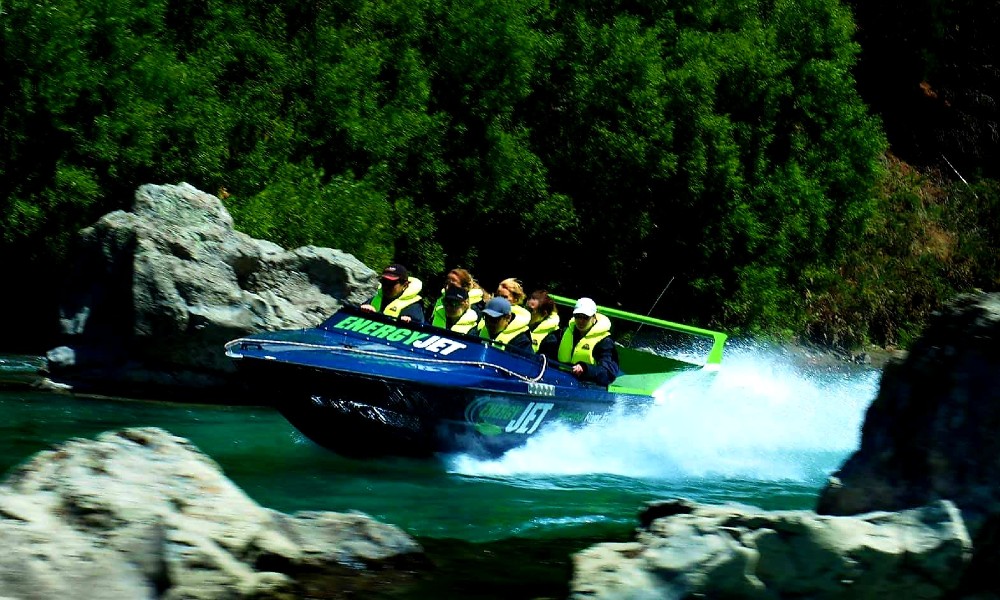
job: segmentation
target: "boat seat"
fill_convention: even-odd
[[[621,373],[608,389],[613,392],[634,394],[651,395],[668,380],[681,372],[700,369],[701,366],[672,358],[653,354],[636,350],[619,345],[617,348]]]

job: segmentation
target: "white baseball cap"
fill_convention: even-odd
[[[595,315],[597,311],[597,306],[593,299],[583,297],[578,300],[573,310],[574,315],[580,314],[591,317]]]

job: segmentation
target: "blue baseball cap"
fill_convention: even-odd
[[[483,311],[486,315],[495,318],[511,314],[511,306],[508,300],[499,296],[491,299],[486,305]]]

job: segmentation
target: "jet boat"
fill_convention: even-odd
[[[607,388],[579,381],[571,374],[569,365],[551,361],[540,355],[515,353],[482,338],[344,307],[315,328],[264,332],[227,342],[226,355],[235,360],[239,371],[252,379],[254,387],[262,386],[284,417],[308,438],[344,456],[367,457],[385,455],[425,456],[440,453],[468,453],[481,456],[498,456],[551,426],[581,427],[601,421],[616,413],[628,414],[647,409],[674,376],[692,370],[715,370],[721,365],[725,334],[604,307],[597,310],[606,316],[709,339],[712,345],[703,363],[618,346],[622,374]],[[552,295],[557,304],[573,306],[570,299]]]

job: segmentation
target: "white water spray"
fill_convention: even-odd
[[[777,348],[730,342],[722,369],[713,374],[697,372],[676,377],[652,410],[640,416],[619,416],[581,430],[553,427],[533,436],[525,446],[510,451],[497,460],[478,460],[468,456],[453,456],[450,467],[455,472],[477,476],[609,474],[656,479],[720,478],[765,481],[815,481],[834,470],[858,445],[864,412],[876,394],[880,375],[877,370],[810,365]]]

